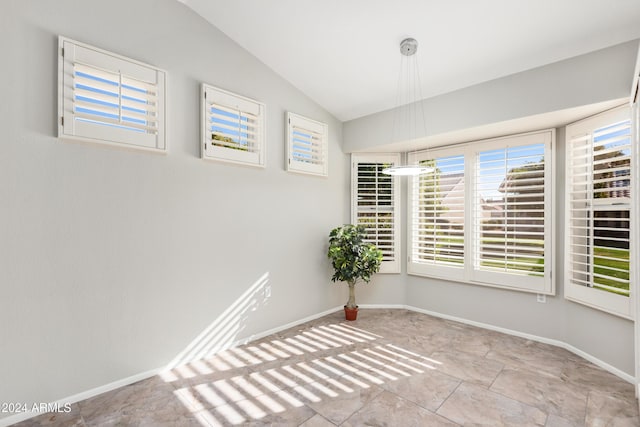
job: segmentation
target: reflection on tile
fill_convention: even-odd
[[[416,374],[410,377],[401,379],[397,381],[388,382],[382,385],[384,389],[418,405],[431,411],[435,412],[450,395],[460,383],[460,380],[436,371],[431,371],[420,374]]]
[[[368,426],[457,426],[454,423],[392,393],[384,391],[352,416],[342,425],[346,427]]]
[[[320,415],[317,414],[299,426],[302,427],[335,427],[335,424],[332,423],[327,420]]]
[[[566,419],[554,414],[549,414],[545,427],[578,427],[584,425],[583,423],[576,423]]]
[[[342,312],[337,312],[258,340],[170,370],[158,376],[74,404],[70,414],[43,414],[18,425],[23,426],[187,426],[272,425],[316,427],[375,425],[397,426],[477,425],[615,426],[640,425],[633,386],[564,349],[406,310],[362,309],[356,322],[344,322]]]
[[[573,422],[582,423],[585,416],[587,396],[587,392],[582,388],[563,381],[551,375],[537,374],[527,370],[504,369],[492,385],[490,390],[519,401],[539,408],[548,413],[559,415]]]
[[[502,364],[485,358],[481,358],[465,353],[435,352],[429,357],[437,363],[437,370],[462,380],[489,387],[503,368]]]
[[[635,404],[631,404],[628,400],[600,391],[591,391],[588,398],[586,420],[586,426],[640,426],[640,417],[638,411],[638,406]]]
[[[440,408],[436,413],[464,426],[472,424],[496,426],[544,426],[547,414],[536,408],[492,392],[483,387],[472,384],[461,384]]]
[[[306,388],[317,393],[320,391],[322,397],[319,401],[313,402],[308,402],[307,405],[328,420],[339,425],[383,391],[380,387],[372,386],[364,389],[355,387],[347,391],[335,386],[333,383],[317,384],[322,387],[314,388],[310,384]],[[323,388],[332,392],[332,396],[322,395]],[[339,385],[344,386],[343,384],[337,383]]]

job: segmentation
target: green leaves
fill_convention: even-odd
[[[359,280],[366,282],[370,281],[373,274],[379,271],[382,258],[382,252],[374,245],[363,241],[366,234],[364,226],[347,224],[341,227],[334,228],[329,235],[329,243],[328,256],[331,260],[335,272],[331,281],[343,281],[353,285]]]

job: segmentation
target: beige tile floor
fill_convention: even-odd
[[[640,419],[632,385],[563,349],[405,310],[372,310],[361,310],[357,322],[344,322],[343,313],[338,312],[166,373],[74,404],[71,414],[44,415],[19,424],[33,426],[223,426],[227,425],[328,427],[335,426],[445,426],[468,425],[514,426],[640,426]]]

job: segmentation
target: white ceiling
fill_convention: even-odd
[[[640,0],[268,0],[180,0],[342,121],[346,121],[396,106],[396,93],[400,63],[399,42],[408,36],[416,38],[420,44],[418,55],[422,77],[422,95],[426,98],[547,64],[640,37]]]

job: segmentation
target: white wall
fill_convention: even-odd
[[[446,315],[487,324],[566,343],[630,375],[634,375],[634,343],[633,322],[565,300],[563,296],[564,226],[564,127],[557,129],[556,230],[556,267],[554,273],[556,284],[556,297],[547,297],[546,304],[536,303],[536,295],[532,294],[413,276],[400,277],[397,282],[405,284],[406,305]],[[430,137],[520,119],[535,115],[629,97],[639,41],[633,41],[461,90],[424,101],[428,123],[427,128]],[[344,123],[343,145],[344,151],[382,150],[390,148],[387,136],[391,134],[393,111],[387,111]],[[406,191],[403,197],[403,207],[407,206]],[[495,133],[500,125],[491,127]]]
[[[215,322],[230,334],[209,339],[211,345],[246,337],[343,304],[347,290],[330,282],[331,269],[326,256],[328,230],[349,220],[349,158],[340,151],[342,124],[185,6],[174,0],[44,1],[3,0],[0,4],[0,47],[4,57],[0,93],[0,295],[0,402],[49,402],[165,365],[176,357],[202,331]],[[168,156],[57,140],[57,37],[58,33],[168,70]],[[262,169],[207,162],[199,159],[199,82],[204,81],[267,103],[267,169]],[[287,109],[330,124],[329,179],[291,174],[284,171],[284,116]],[[370,302],[379,301],[375,284],[365,292]],[[237,301],[253,284],[259,292]],[[237,309],[223,320],[220,316],[230,307]],[[265,300],[264,286],[271,286],[271,297]]]
[[[476,85],[424,100],[423,107],[425,112],[427,137],[432,138],[467,129],[483,130],[485,126],[601,102],[629,96],[638,45],[638,40],[625,43]],[[404,139],[400,129],[391,131],[395,114],[393,109],[352,120],[344,123],[343,150],[349,152],[395,149],[408,137],[423,137],[420,129],[408,129]],[[496,135],[476,135],[458,142],[491,137]],[[404,144],[404,151],[417,150],[418,145]],[[469,137],[470,133],[465,133],[465,138]],[[525,129],[521,132],[535,129]]]

